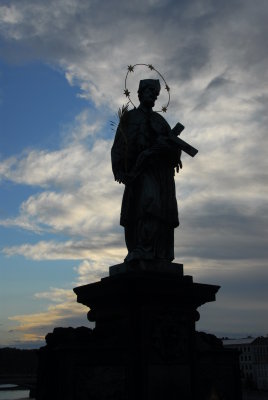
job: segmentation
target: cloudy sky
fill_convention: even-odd
[[[110,126],[117,110],[126,100],[123,94],[127,66],[139,63],[152,64],[162,73],[171,89],[171,103],[165,117],[172,126],[179,121],[187,127],[181,136],[200,150],[196,158],[183,155],[183,170],[176,177],[177,194],[181,224],[175,235],[176,261],[184,264],[185,273],[193,275],[195,281],[222,285],[215,302],[202,307],[198,329],[221,335],[237,336],[268,334],[267,214],[268,208],[267,174],[268,76],[267,54],[268,32],[268,4],[266,0],[227,0],[223,2],[204,0],[134,0],[130,2],[118,0],[0,0],[0,240],[0,345],[40,346],[45,334],[57,326],[72,326],[87,325],[86,308],[76,303],[72,287],[95,281],[108,274],[108,266],[121,262],[126,254],[123,231],[118,222],[123,187],[114,182],[110,164],[110,150],[114,134]],[[140,78],[149,76],[147,68],[137,67],[129,80],[132,93]],[[164,90],[155,107],[160,110],[167,100]]]

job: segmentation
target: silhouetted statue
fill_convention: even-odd
[[[122,202],[120,223],[125,229],[125,239],[128,251],[125,261],[130,262],[136,260],[163,260],[172,261],[174,257],[174,230],[179,224],[174,177],[174,168],[182,168],[181,159],[181,149],[192,155],[196,154],[196,150],[177,137],[184,128],[179,122],[172,130],[164,118],[152,109],[160,92],[160,80],[145,79],[140,81],[138,95],[140,103],[139,107],[123,113],[118,126],[112,150],[112,166],[115,180],[126,185]]]

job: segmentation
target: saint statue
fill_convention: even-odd
[[[125,228],[125,239],[128,252],[124,262],[131,262],[139,260],[158,260],[171,262],[174,258],[174,229],[179,225],[179,221],[174,179],[175,171],[182,168],[181,157],[181,149],[186,150],[171,139],[182,140],[177,137],[184,128],[179,122],[172,130],[164,118],[158,113],[153,111],[154,104],[160,92],[160,80],[146,79],[140,81],[138,92],[140,106],[131,110],[126,110],[122,115],[116,133],[111,152],[113,173],[116,181],[125,184],[121,210],[120,223]]]

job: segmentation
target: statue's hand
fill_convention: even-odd
[[[183,168],[183,166],[180,158],[176,167],[176,172],[179,173],[179,170]]]
[[[179,173],[179,170],[183,168],[183,165],[181,159],[181,152],[182,154],[181,150],[178,150],[177,152],[176,167],[176,172]]]
[[[119,184],[124,183],[122,184],[126,184],[127,180],[127,174],[120,172],[119,171],[116,175],[115,179]]]

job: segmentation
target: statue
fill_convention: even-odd
[[[138,95],[140,103],[139,107],[129,110],[125,108],[119,122],[111,152],[113,173],[116,181],[125,184],[121,210],[120,223],[125,228],[125,239],[128,252],[124,262],[133,262],[139,260],[158,260],[171,262],[174,258],[174,230],[179,224],[179,220],[174,181],[175,169],[179,172],[182,167],[181,158],[181,149],[193,156],[198,151],[176,136],[185,128],[179,122],[172,130],[164,118],[158,113],[152,110],[160,91],[160,83],[158,79],[146,79],[140,81]]]

